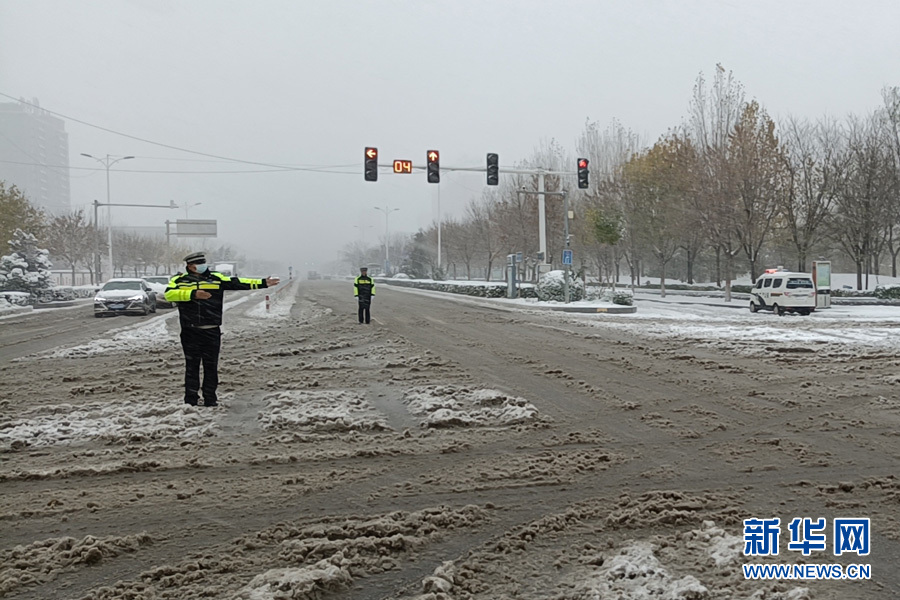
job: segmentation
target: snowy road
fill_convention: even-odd
[[[120,328],[47,333],[26,357],[21,343],[1,347],[0,466],[3,500],[0,518],[0,596],[14,598],[352,598],[767,598],[896,598],[900,593],[900,482],[896,479],[900,414],[897,333],[900,311],[882,307],[838,307],[806,317],[755,314],[725,306],[641,300],[634,315],[564,314],[509,302],[476,300],[379,287],[371,326],[358,325],[348,282],[316,281],[285,288],[266,313],[261,293],[246,295],[225,314],[220,408],[186,407],[180,403],[182,363],[175,320],[162,317]],[[793,517],[869,517],[872,524],[872,553],[866,557],[787,551],[787,524]],[[747,563],[870,563],[873,579],[866,581],[745,581],[740,566]],[[775,517],[783,522],[781,555],[765,558],[743,557],[743,519]],[[37,321],[15,319],[0,323],[0,341],[24,339]]]

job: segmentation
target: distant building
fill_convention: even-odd
[[[7,188],[14,184],[35,207],[41,208],[53,215],[61,215],[70,211],[69,160],[68,135],[65,129],[65,122],[39,108],[36,98],[30,105],[23,102],[9,103],[0,103],[0,180],[5,181]]]

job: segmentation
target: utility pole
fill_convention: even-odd
[[[398,208],[390,209],[387,205],[383,208],[377,206],[373,207],[385,214],[385,275],[390,276],[389,247],[389,235],[388,218],[390,213],[400,210]]]
[[[107,201],[106,206],[111,207],[110,200],[110,167],[120,161],[125,160],[134,159],[134,156],[126,156],[113,159],[108,153],[104,159],[96,157],[86,153],[81,153],[81,155],[95,160],[104,165],[106,169],[107,197]],[[110,267],[110,274],[114,277],[114,272],[112,246],[112,234],[111,209],[108,207],[108,247]]]
[[[524,190],[519,190],[517,194],[539,194],[541,248],[543,264],[547,265],[546,242],[546,233],[545,210],[544,200],[545,196],[562,196],[564,201],[564,229],[566,249],[569,250],[570,244],[568,218],[568,202],[567,198],[568,194],[567,190],[563,190],[559,192],[548,192],[543,190],[543,176],[539,174],[539,190],[535,192]],[[564,263],[564,290],[565,302],[569,303],[570,299],[569,286],[569,272],[568,265]]]
[[[95,228],[93,237],[94,247],[94,276],[95,280],[91,283],[98,284],[103,281],[100,270],[101,268],[101,263],[99,249],[99,242],[98,238],[99,234],[98,215],[98,209],[99,203],[96,199],[93,201],[94,209],[94,228]]]

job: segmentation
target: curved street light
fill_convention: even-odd
[[[113,254],[112,247],[112,230],[111,215],[110,192],[110,178],[109,174],[111,166],[123,160],[134,159],[134,156],[126,156],[113,159],[108,153],[105,158],[99,158],[86,153],[81,153],[81,155],[95,160],[104,165],[106,169],[107,195],[108,221],[109,221],[108,230],[108,257],[110,265],[111,275],[114,276]],[[95,250],[96,260],[96,268],[98,279],[100,279],[100,266],[99,251]],[[99,224],[95,223],[95,229]],[[96,237],[95,239],[95,249],[96,247]]]
[[[198,206],[202,204],[202,202],[191,203],[185,202],[183,206],[185,213],[186,219],[190,218],[189,217],[188,213],[189,209]]]

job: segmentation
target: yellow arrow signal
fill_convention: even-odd
[[[373,148],[367,148],[366,151],[366,155],[369,159],[373,159],[377,157],[377,149]]]
[[[437,151],[430,151],[428,154],[428,159],[432,162],[438,161],[439,155]]]

